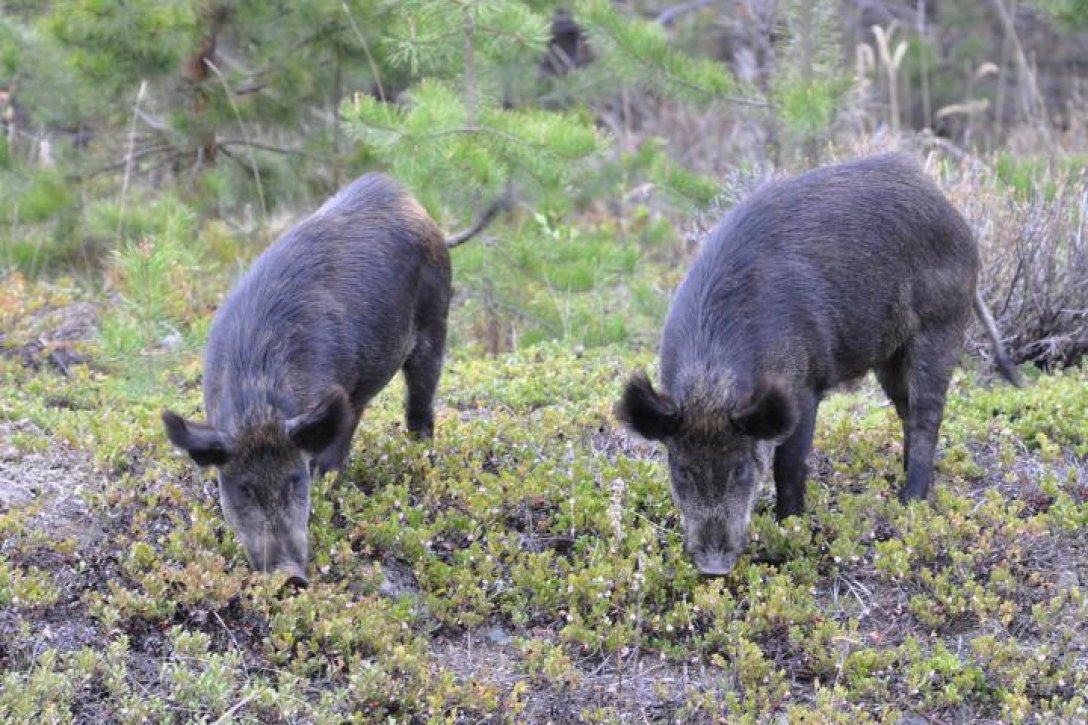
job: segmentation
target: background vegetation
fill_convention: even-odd
[[[254,2],[246,0],[0,2],[0,720],[9,721],[428,721],[721,721],[1074,721],[1088,719],[1088,603],[1081,588],[1088,574],[1088,381],[1079,365],[1088,347],[1088,147],[1084,95],[1088,5],[1071,0],[568,2],[493,0]],[[894,147],[917,155],[974,227],[985,260],[980,286],[1030,383],[1025,391],[989,384],[989,347],[975,330],[945,418],[936,500],[903,509],[893,497],[900,475],[898,422],[873,385],[832,397],[823,408],[813,459],[808,516],[779,526],[762,503],[751,549],[730,578],[702,581],[685,559],[659,450],[618,431],[609,411],[627,371],[650,363],[669,297],[705,233],[731,204],[767,178]],[[400,434],[400,383],[380,395],[357,437],[351,470],[316,491],[311,529],[315,586],[291,598],[248,569],[218,510],[214,482],[168,450],[156,416],[163,406],[199,412],[200,353],[218,300],[263,246],[347,181],[366,170],[386,170],[407,185],[446,229],[459,228],[509,186],[520,198],[515,211],[454,255],[456,298],[435,442],[424,446]]]

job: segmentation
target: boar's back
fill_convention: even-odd
[[[412,346],[422,304],[444,313],[450,293],[450,261],[441,232],[420,205],[395,182],[381,174],[367,174],[346,187],[310,216],[286,232],[259,257],[224,302],[210,332],[205,365],[205,400],[211,423],[230,429],[246,407],[247,385],[284,384],[278,413],[292,415],[334,385],[340,385],[356,399],[369,397],[397,372]]]
[[[860,375],[888,358],[909,338],[928,325],[953,324],[969,316],[978,263],[977,249],[967,223],[916,164],[899,155],[883,155],[819,169],[762,188],[732,210],[714,231],[675,295],[663,337],[662,371],[666,384],[683,369],[713,364],[784,373],[798,383],[818,390]]]

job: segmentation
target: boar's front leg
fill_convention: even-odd
[[[327,473],[341,470],[350,452],[354,432],[358,425],[363,411],[363,405],[356,408],[353,404],[351,425],[340,431],[335,439],[311,461],[311,474],[319,478]]]
[[[776,518],[780,521],[790,516],[802,514],[804,507],[805,481],[807,474],[806,460],[811,447],[820,396],[813,392],[804,394],[798,402],[798,422],[792,433],[775,450],[773,468],[776,493]]]
[[[962,346],[962,327],[950,327],[935,331],[930,331],[910,344],[906,352],[907,384],[909,401],[905,423],[905,451],[907,466],[907,480],[900,492],[900,501],[921,500],[927,498],[934,476],[933,465],[938,436],[951,375]]]

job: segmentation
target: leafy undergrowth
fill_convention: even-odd
[[[12,480],[0,484],[0,722],[193,720],[265,722],[420,721],[729,721],[868,722],[923,717],[945,722],[1084,720],[1088,715],[1088,600],[1082,587],[1088,578],[1088,374],[1080,370],[1034,378],[1024,391],[987,383],[971,370],[957,375],[943,431],[937,490],[931,503],[902,507],[893,495],[901,479],[899,423],[872,385],[832,396],[823,405],[812,459],[808,515],[778,525],[762,500],[748,552],[729,577],[701,579],[685,557],[660,449],[619,431],[609,410],[628,371],[652,363],[651,353],[608,348],[584,352],[544,345],[492,360],[452,353],[441,388],[436,440],[418,443],[402,434],[400,382],[379,395],[358,434],[349,471],[320,482],[313,498],[311,588],[288,596],[274,579],[252,574],[219,513],[214,480],[168,449],[156,415],[165,404],[198,415],[200,364],[195,352],[172,356],[157,386],[136,391],[114,367],[98,362],[93,341],[47,334],[83,303],[59,289],[39,289],[33,305],[0,296],[0,467]]]

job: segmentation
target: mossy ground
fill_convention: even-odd
[[[894,496],[901,479],[901,436],[894,412],[870,384],[830,397],[822,407],[811,465],[807,515],[779,525],[761,501],[749,550],[730,577],[702,579],[686,559],[660,450],[621,431],[609,412],[627,373],[654,360],[650,350],[542,345],[492,359],[452,350],[441,387],[435,440],[419,443],[403,435],[400,381],[382,393],[363,419],[348,471],[316,486],[311,523],[312,587],[286,596],[274,579],[252,574],[218,510],[214,480],[168,448],[157,417],[163,405],[199,414],[199,351],[181,346],[150,369],[154,384],[140,386],[85,333],[105,306],[62,284],[30,285],[8,278],[0,303],[0,721],[375,721],[708,721],[889,722],[1082,721],[1088,717],[1088,419],[1088,374],[1078,370],[1032,378],[1023,391],[990,382],[972,369],[956,375],[943,430],[935,496],[930,503],[902,507]]]

